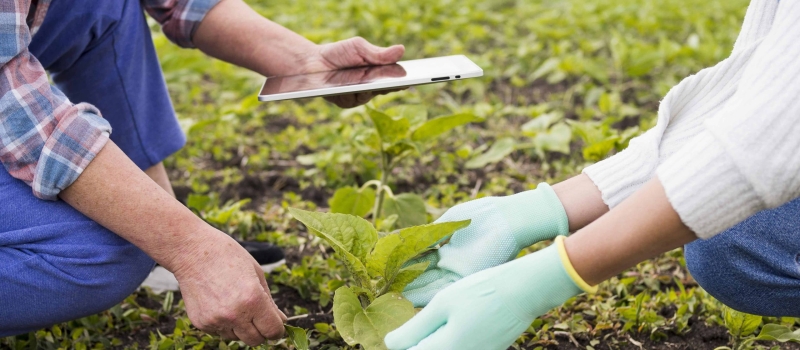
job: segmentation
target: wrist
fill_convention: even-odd
[[[541,250],[507,263],[506,273],[500,274],[497,284],[501,285],[497,290],[510,309],[515,310],[520,318],[534,318],[562,304],[571,298],[584,292],[568,273],[562,260],[558,245],[554,244]],[[557,241],[563,240],[563,237],[556,237]]]
[[[151,256],[157,262],[176,275],[189,273],[192,269],[202,259],[210,256],[209,248],[215,244],[222,238],[227,235],[210,226],[201,219],[193,215],[184,219],[175,221],[177,229],[169,233],[167,238],[163,240],[162,246],[155,249]]]
[[[510,227],[511,233],[520,249],[524,248],[540,241],[552,239],[558,236],[565,236],[569,234],[569,221],[563,206],[557,195],[547,183],[540,183],[536,189],[522,192],[513,195],[500,198],[497,205]]]

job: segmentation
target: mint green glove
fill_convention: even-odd
[[[425,308],[405,324],[387,335],[384,340],[387,347],[392,350],[406,350],[477,349],[481,350],[506,349],[527,329],[535,318],[583,291],[594,293],[597,287],[590,287],[574,271],[564,248],[564,237],[557,237],[556,243],[542,250],[505,264],[482,271],[460,280],[436,295]]]
[[[507,262],[515,258],[521,250],[535,243],[568,234],[568,219],[562,204],[550,186],[541,182],[536,189],[504,197],[485,197],[460,204],[451,208],[435,222],[445,222],[472,219],[469,226],[454,233],[449,242],[437,251],[409,263],[429,262],[428,270],[405,288],[403,295],[417,307],[425,306],[438,292],[456,281],[475,273]]]

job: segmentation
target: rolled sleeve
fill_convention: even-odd
[[[195,46],[192,41],[193,36],[197,28],[210,9],[214,7],[220,0],[144,0],[143,4],[148,14],[161,24],[164,34],[172,41],[178,45],[185,48],[194,48]]]
[[[44,69],[36,58],[27,49],[30,39],[30,33],[25,20],[30,3],[21,0],[0,5],[0,52],[0,161],[11,176],[23,181],[32,187],[34,195],[42,199],[55,200],[60,192],[73,183],[108,141],[111,130],[109,123],[101,117],[99,111],[90,104],[73,105],[57,88],[50,85]]]

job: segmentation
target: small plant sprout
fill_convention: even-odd
[[[394,228],[403,228],[427,223],[427,212],[424,200],[416,194],[406,193],[395,195],[388,185],[390,175],[400,160],[413,154],[423,154],[428,143],[453,128],[466,124],[484,120],[472,114],[465,113],[442,116],[428,120],[425,109],[414,106],[396,106],[384,112],[371,108],[366,109],[368,115],[375,127],[363,137],[363,142],[379,154],[380,178],[365,182],[360,188],[348,186],[338,189],[329,202],[332,213],[350,214],[361,217],[370,215],[376,227],[382,230],[389,231]]]
[[[360,217],[348,214],[311,212],[290,207],[289,212],[307,227],[310,232],[322,238],[331,246],[350,274],[350,282],[335,291],[333,305],[334,321],[343,339],[351,346],[359,344],[366,350],[386,349],[383,340],[384,336],[411,318],[416,313],[413,305],[400,294],[406,285],[423,273],[428,266],[427,262],[405,266],[407,262],[437,247],[437,243],[444,241],[457,230],[469,226],[470,220],[407,227],[391,233],[379,233],[371,223]]]
[[[761,327],[761,331],[757,335],[753,335],[762,323],[762,317],[737,311],[728,307],[723,307],[724,323],[731,337],[731,347],[724,346],[716,348],[715,350],[739,350],[762,349],[765,347],[754,344],[757,341],[774,341],[782,343],[791,342],[800,343],[800,330],[791,331],[792,329],[783,325],[777,324],[766,324]],[[778,349],[781,347],[776,347],[772,349]]]

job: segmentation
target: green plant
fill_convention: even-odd
[[[332,213],[350,214],[361,217],[371,214],[374,224],[380,228],[388,231],[395,227],[403,228],[427,223],[427,212],[424,200],[416,194],[406,193],[395,195],[389,187],[389,176],[400,160],[413,154],[422,155],[429,144],[439,136],[456,127],[473,122],[482,121],[482,119],[470,113],[462,113],[442,116],[428,120],[427,110],[416,106],[401,105],[390,108],[384,112],[367,107],[366,111],[375,128],[360,135],[360,140],[378,154],[380,167],[380,178],[365,182],[360,188],[350,186],[337,189],[329,203]]]
[[[737,311],[728,307],[723,307],[724,323],[731,337],[731,347],[719,347],[714,350],[735,350],[760,349],[765,347],[753,343],[757,341],[774,341],[782,343],[789,342],[793,342],[800,343],[800,329],[794,331],[790,328],[784,325],[778,324],[767,324],[763,325],[758,335],[752,335],[762,325],[762,317]],[[781,349],[778,345],[771,349]]]
[[[290,213],[307,227],[310,232],[323,238],[334,250],[350,274],[350,283],[337,289],[334,296],[333,307],[335,323],[340,334],[347,343],[354,346],[359,344],[367,350],[384,349],[383,338],[388,332],[400,326],[415,314],[413,305],[399,294],[405,287],[426,270],[427,262],[405,266],[406,262],[431,250],[457,230],[469,225],[469,221],[450,222],[409,227],[390,233],[379,233],[372,224],[360,217],[348,214],[312,212],[291,208]]]

